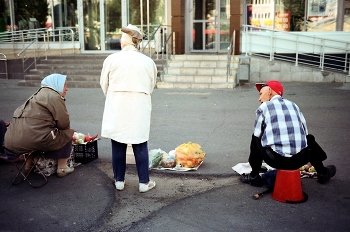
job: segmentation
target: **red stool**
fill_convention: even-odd
[[[308,197],[308,195],[302,191],[301,181],[300,176],[300,170],[298,169],[296,170],[277,170],[275,183],[274,188],[272,195],[272,199],[285,203],[301,203],[307,201]]]

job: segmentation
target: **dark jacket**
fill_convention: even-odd
[[[60,93],[49,87],[42,87],[35,93],[23,104],[15,110],[12,121],[5,135],[5,147],[10,150],[17,153],[23,153],[35,150],[36,151],[52,151],[59,150],[71,140],[74,130],[70,129],[70,124],[69,115],[65,103],[65,99],[60,94]]]

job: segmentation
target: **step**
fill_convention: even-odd
[[[177,75],[163,75],[163,80],[164,82],[168,82],[189,83],[209,83],[207,84],[216,83],[226,83],[227,79],[227,75],[211,76],[189,75],[185,76],[186,75],[175,76]],[[234,81],[234,77],[232,76],[228,77],[228,79],[229,83]]]
[[[53,73],[58,73],[66,75],[82,75],[80,74],[87,75],[96,75],[100,76],[101,72],[101,70],[95,69],[97,70],[82,69],[78,70],[80,69],[36,69],[34,70],[30,70],[29,75],[38,75],[45,76],[49,75]]]
[[[99,82],[100,78],[100,75],[88,75],[79,74],[75,75],[67,75],[67,81],[95,81]],[[50,72],[49,74],[43,75],[37,75],[33,74],[27,75],[25,76],[25,80],[29,80],[27,81],[34,80],[40,80],[40,81],[46,76],[50,74],[51,74]],[[64,73],[63,75],[65,75]]]
[[[167,70],[167,74],[172,75],[206,75],[210,76],[217,75],[226,75],[227,71],[227,67],[221,68],[189,68],[185,67],[179,68],[181,67],[177,67],[169,66]]]
[[[183,89],[232,89],[234,88],[234,84],[232,83],[184,83],[164,82],[157,82],[156,87],[160,89],[170,89],[174,88]]]
[[[87,81],[67,81],[67,87],[70,88],[100,88],[100,86],[99,82]],[[39,87],[41,86],[41,80],[22,80],[18,82],[18,86],[22,86]]]
[[[55,59],[51,59],[49,60],[41,60],[40,59],[39,64],[46,65],[61,65],[68,64],[85,65],[83,64],[90,65],[98,65],[102,67],[103,65],[103,60],[83,60],[79,59],[75,60],[69,60]]]

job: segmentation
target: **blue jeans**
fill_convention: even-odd
[[[126,156],[127,144],[116,142],[118,141],[111,140],[112,148],[112,163],[115,181],[125,181],[126,163]],[[149,163],[148,146],[147,141],[140,144],[132,144],[133,151],[134,153],[139,180],[140,183],[145,183],[149,182]]]

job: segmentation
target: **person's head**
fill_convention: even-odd
[[[122,27],[121,31],[123,32],[121,38],[120,43],[121,41],[121,48],[125,47],[123,46],[131,45],[137,48],[138,49],[143,37],[141,32],[139,28],[133,25],[130,24],[126,27]]]
[[[262,102],[270,101],[272,97],[276,96],[274,95],[280,95],[282,98],[284,89],[282,84],[278,81],[274,80],[271,80],[265,83],[256,83],[256,87],[259,92],[260,96],[259,98],[259,102],[264,103]]]
[[[65,97],[68,89],[66,85],[66,75],[58,74],[53,74],[46,76],[41,82],[41,86],[48,86],[52,88],[60,93],[62,97]]]

